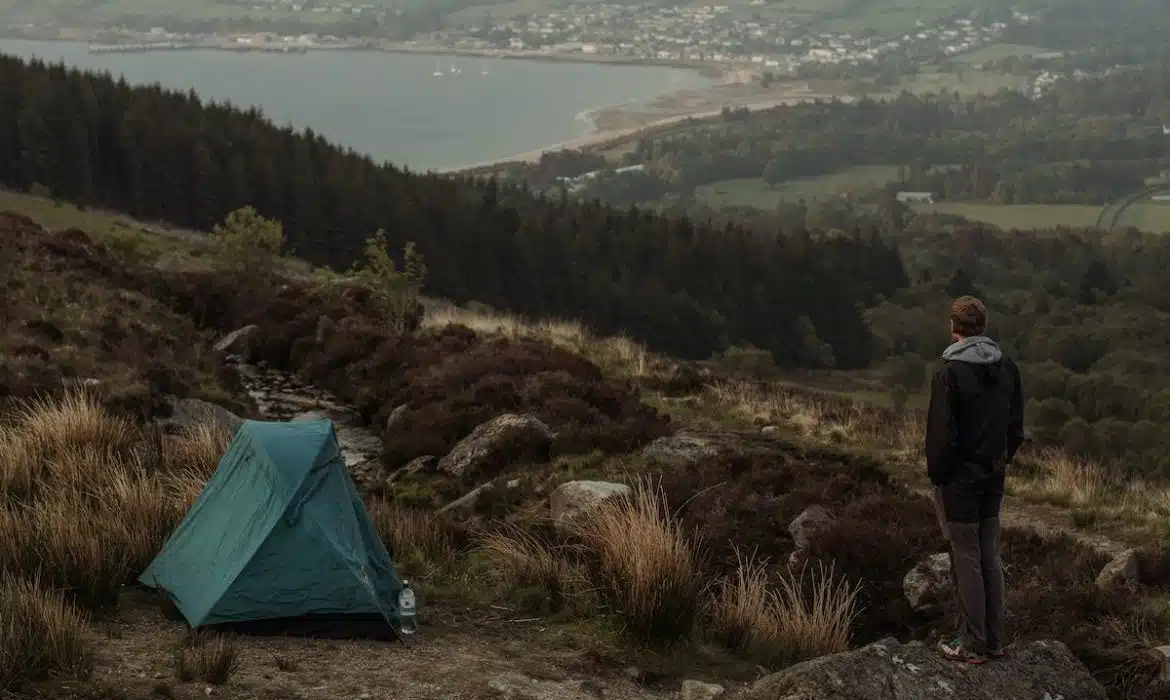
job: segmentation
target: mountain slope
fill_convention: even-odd
[[[124,211],[140,218],[206,230],[229,212],[247,204],[282,223],[293,251],[314,264],[345,268],[360,258],[367,238],[383,228],[394,251],[413,239],[432,269],[427,292],[459,302],[475,301],[537,317],[576,317],[605,333],[627,332],[657,348],[682,357],[704,358],[732,344],[750,344],[770,350],[783,365],[824,363],[826,342],[838,367],[865,366],[871,346],[858,308],[906,283],[897,250],[874,233],[841,238],[760,236],[733,225],[719,227],[642,212],[533,196],[522,187],[409,173],[338,148],[313,133],[275,127],[256,110],[244,111],[155,87],[131,87],[112,78],[3,57],[0,61],[0,96],[8,107],[0,115],[0,183],[22,191],[47,191],[64,200]]]

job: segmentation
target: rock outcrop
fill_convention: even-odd
[[[648,459],[670,468],[687,468],[703,461],[726,455],[743,454],[773,454],[778,448],[778,441],[754,431],[715,431],[681,430],[677,433],[656,439],[642,449],[642,455]]]
[[[231,411],[216,404],[198,399],[169,396],[165,399],[170,411],[169,417],[159,420],[160,426],[167,429],[178,429],[191,428],[203,424],[213,424],[222,425],[233,431],[243,424],[243,419]]]
[[[738,694],[738,700],[1105,700],[1106,692],[1062,642],[1045,640],[1010,648],[1008,657],[978,667],[943,659],[933,647],[920,642],[902,645],[892,637],[856,650],[803,662],[763,679]]]
[[[608,498],[632,495],[632,489],[624,484],[608,482],[579,480],[563,483],[554,490],[550,496],[550,505],[551,517],[558,528],[569,527],[586,512]]]
[[[713,458],[719,455],[721,450],[708,437],[701,434],[686,432],[681,432],[676,434],[656,439],[643,449],[643,454],[650,459],[672,467],[683,468],[690,466],[702,460]]]
[[[521,461],[542,462],[548,461],[554,436],[548,425],[531,414],[504,414],[480,425],[439,461],[437,469],[457,477],[493,476],[507,466]]]

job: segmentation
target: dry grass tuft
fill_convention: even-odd
[[[106,412],[95,398],[83,392],[71,392],[56,400],[42,399],[21,404],[14,420],[0,438],[0,538],[7,544],[0,552],[0,570],[39,580],[57,589],[78,605],[95,611],[115,603],[121,586],[131,581],[153,559],[204,485],[203,463],[186,461],[187,467],[172,467],[168,459],[159,459],[159,450],[148,431],[135,430],[131,424]],[[224,442],[213,430],[195,430],[179,439],[179,445],[187,445],[185,454],[205,454]]]
[[[738,563],[733,580],[722,579],[709,605],[708,613],[714,634],[723,645],[734,650],[743,650],[755,645],[772,629],[773,601],[769,586],[766,561],[756,559],[754,554],[744,559],[737,548],[735,552]]]
[[[231,637],[200,631],[193,631],[188,634],[183,645],[175,651],[175,671],[177,679],[184,682],[198,680],[215,685],[225,685],[240,667],[240,658],[237,646]]]
[[[588,578],[579,565],[553,548],[549,543],[515,526],[507,525],[500,530],[484,533],[478,539],[478,550],[483,553],[516,583],[522,586],[536,586],[546,592],[556,610],[564,607],[570,600],[583,598],[589,591]]]
[[[1009,480],[1009,488],[1012,493],[1036,500],[1076,509],[1074,516],[1090,514],[1119,518],[1141,526],[1161,527],[1170,513],[1170,490],[1163,485],[1149,483],[1143,480],[1125,478],[1116,466],[1083,460],[1054,448],[1047,448],[1035,455],[1022,457],[1016,479]]]
[[[12,689],[24,681],[48,675],[88,676],[92,669],[92,659],[89,652],[85,617],[66,602],[61,594],[43,587],[35,580],[19,579],[6,574],[0,580],[0,690]]]
[[[393,560],[400,566],[409,565],[423,572],[423,576],[449,570],[457,560],[458,550],[449,522],[432,511],[405,507],[382,498],[376,498],[369,503],[367,507],[379,536],[389,551]]]
[[[111,528],[117,537],[115,549],[125,558],[130,575],[144,570],[158,553],[162,545],[182,520],[188,508],[185,492],[167,493],[168,477],[122,472],[104,485],[99,497],[99,506],[91,511],[103,521],[121,523],[122,528]]]
[[[90,609],[102,609],[116,601],[118,588],[130,578],[127,562],[119,543],[131,521],[99,516],[84,502],[63,498],[26,505],[0,507],[0,536],[6,544],[0,559],[0,568],[12,573],[38,579],[67,595],[73,602]]]
[[[819,563],[806,585],[804,579],[805,567],[796,575],[791,572],[781,577],[780,586],[772,595],[772,614],[768,617],[770,624],[763,642],[784,660],[794,662],[846,651],[851,641],[851,626],[858,613],[857,602],[859,587],[835,576],[832,566],[827,568]]]
[[[13,419],[13,429],[28,445],[25,449],[38,449],[42,455],[67,448],[82,449],[95,449],[105,452],[116,452],[132,445],[137,437],[133,425],[125,419],[111,415],[91,394],[81,389],[74,389],[58,399],[40,398],[18,403]]]
[[[686,637],[691,630],[700,607],[700,600],[705,588],[696,550],[698,543],[686,534],[680,521],[670,510],[661,488],[640,477],[636,482],[632,499],[607,498],[585,514],[575,526],[586,551],[596,559],[604,586],[631,631],[643,640],[675,641]]]
[[[1061,451],[1049,449],[1040,453],[1036,461],[1038,476],[1023,487],[1034,496],[1069,506],[1090,506],[1100,502],[1108,489],[1108,482],[1104,472],[1100,465],[1079,460]]]
[[[759,656],[770,663],[781,665],[848,650],[851,637],[851,627],[857,615],[857,596],[860,589],[819,564],[809,581],[805,581],[803,568],[795,575],[790,571],[780,576],[778,589],[770,585],[767,561],[738,555],[738,565],[732,580],[722,580],[710,607],[710,616],[717,639],[729,648]]]
[[[229,427],[220,423],[208,423],[186,428],[177,436],[169,437],[164,444],[164,457],[168,465],[175,469],[190,469],[208,478],[213,474],[234,437],[234,431]]]

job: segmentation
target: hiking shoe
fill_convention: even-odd
[[[997,660],[1006,658],[1007,654],[1005,649],[1000,648],[989,651],[988,658]]]
[[[955,640],[941,642],[939,645],[939,650],[944,657],[952,660],[974,665],[984,664],[988,659],[984,656],[964,647],[960,640],[956,638]]]

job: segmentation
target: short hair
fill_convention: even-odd
[[[954,300],[951,306],[951,312],[950,316],[952,331],[965,337],[983,335],[987,325],[987,311],[983,302],[976,297],[967,295]]]

